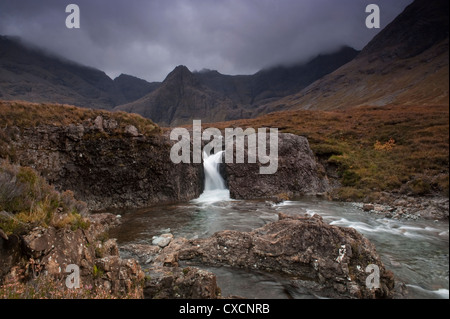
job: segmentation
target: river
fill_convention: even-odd
[[[333,225],[354,228],[375,244],[377,251],[386,267],[394,273],[396,280],[404,283],[408,291],[407,298],[425,298],[430,299],[449,298],[449,222],[425,220],[395,220],[364,212],[357,203],[345,203],[329,201],[315,197],[306,197],[284,202],[278,205],[262,200],[232,200],[218,171],[219,167],[215,161],[220,160],[220,153],[205,158],[205,191],[199,198],[185,203],[156,206],[144,209],[124,210],[118,212],[122,217],[122,224],[111,232],[111,236],[117,238],[119,246],[132,243],[151,244],[153,237],[169,232],[175,236],[190,239],[208,237],[219,231],[226,230],[249,231],[277,220],[280,212],[293,215],[318,214],[327,222]],[[235,295],[250,298],[321,298],[304,287],[300,287],[290,278],[271,273],[248,271],[226,267],[207,267],[196,265],[216,274],[218,283],[224,296]]]
[[[218,231],[226,230],[250,231],[267,223],[277,220],[279,211],[289,214],[320,214],[329,224],[347,227],[353,227],[373,242],[386,267],[393,272],[397,280],[404,282],[408,288],[408,298],[449,298],[449,226],[447,222],[436,222],[427,220],[409,221],[384,218],[362,211],[357,204],[333,202],[313,197],[306,197],[276,205],[261,201],[226,200],[226,191],[216,191],[216,194],[210,194],[202,199],[178,204],[157,206],[149,208],[121,211],[122,224],[112,232],[111,236],[117,238],[119,245],[134,243],[151,244],[152,237],[170,231],[175,237],[196,238],[208,237]],[[222,290],[223,295],[233,294],[250,298],[311,298],[318,297],[305,292],[301,288],[293,287],[288,279],[272,274],[234,270],[228,267],[206,268],[218,275],[218,283]],[[212,200],[218,197],[225,198],[218,201]]]

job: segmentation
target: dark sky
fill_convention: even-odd
[[[361,50],[381,29],[366,29],[365,23],[365,6],[373,2],[380,7],[382,29],[394,19],[413,0],[146,0],[68,0],[0,0],[0,34],[19,36],[26,40],[72,60],[103,70],[113,78],[124,72],[151,81],[162,81],[173,68],[181,64],[186,65],[190,70],[213,69],[225,74],[251,74],[265,67],[281,64],[305,61],[320,53],[330,52],[345,44]],[[81,29],[67,29],[64,23],[68,14],[64,10],[69,3],[75,3],[81,8]]]

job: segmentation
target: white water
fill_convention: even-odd
[[[230,200],[230,195],[229,190],[225,187],[225,182],[220,174],[219,170],[222,157],[223,151],[214,154],[209,156],[205,153],[203,153],[204,158],[203,162],[205,177],[205,185],[204,192],[193,202],[206,204],[210,204],[222,201],[226,201]]]

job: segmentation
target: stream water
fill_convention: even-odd
[[[119,245],[134,243],[151,244],[152,237],[170,231],[175,237],[196,238],[208,237],[218,231],[227,230],[250,231],[278,219],[278,212],[293,214],[320,214],[329,224],[347,227],[353,227],[373,242],[386,267],[394,273],[396,279],[406,284],[408,291],[407,298],[449,298],[449,222],[437,222],[425,220],[411,221],[389,219],[361,211],[357,204],[326,201],[315,197],[305,197],[275,205],[263,201],[247,200],[231,200],[227,189],[220,183],[206,189],[200,198],[184,203],[158,206],[142,209],[121,211],[122,224],[112,232],[111,236],[117,238]],[[210,268],[202,267],[215,273],[223,295],[236,295],[248,298],[321,298],[306,289],[293,284],[290,279],[279,275],[221,267]]]

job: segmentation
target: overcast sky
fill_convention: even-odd
[[[190,70],[213,69],[225,74],[252,74],[265,67],[281,64],[305,61],[320,53],[330,52],[343,45],[348,45],[360,50],[381,30],[365,28],[365,20],[368,14],[364,12],[367,4],[374,3],[379,5],[381,13],[381,29],[393,20],[413,0],[145,0],[38,0],[0,0],[0,35],[15,35],[74,61],[103,70],[113,79],[121,73],[133,75],[151,81],[162,81],[168,73],[180,64],[186,65]],[[80,6],[80,29],[67,29],[65,23],[68,14],[64,10],[70,2]]]

